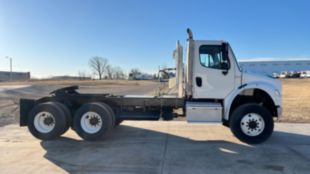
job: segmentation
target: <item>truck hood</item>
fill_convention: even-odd
[[[267,84],[272,86],[280,92],[281,92],[282,88],[281,81],[270,76],[266,75],[260,74],[249,72],[242,72],[242,84],[255,83],[267,83]]]

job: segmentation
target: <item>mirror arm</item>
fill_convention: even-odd
[[[228,69],[226,69],[222,71],[223,76],[224,75],[227,75],[228,73]]]

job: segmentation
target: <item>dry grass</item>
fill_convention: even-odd
[[[152,83],[152,81],[147,81],[141,80],[137,81],[133,80],[31,80],[27,81],[22,81],[4,82],[0,82],[0,86],[15,85],[61,85],[68,86],[72,85],[98,86],[104,85],[105,86],[122,86],[124,85],[129,86],[142,85]]]
[[[281,121],[286,122],[296,122],[301,123],[306,122],[310,123],[310,79],[284,79],[286,80],[282,80],[283,96],[283,116],[281,120]]]

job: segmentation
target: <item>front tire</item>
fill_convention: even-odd
[[[236,110],[235,109],[231,115],[230,124],[230,128],[233,134],[240,140],[246,143],[251,144],[257,144],[261,143],[265,141],[270,137],[272,133],[274,128],[274,124],[273,119],[271,114],[267,109],[260,105],[256,104],[246,104],[239,106]]]

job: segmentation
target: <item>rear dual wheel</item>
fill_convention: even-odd
[[[73,125],[75,130],[79,136],[85,140],[91,141],[100,140],[107,136],[110,131],[113,127],[115,123],[115,116],[113,110],[107,105],[103,103],[87,103],[80,107],[77,111],[74,117]]]
[[[54,139],[58,137],[64,133],[69,129],[71,120],[71,116],[70,112],[66,106],[58,102],[45,102],[47,103],[42,103],[37,105],[30,111],[28,121],[28,128],[32,135],[39,139],[44,140],[49,140]]]
[[[57,102],[54,103],[59,106],[63,111],[65,115],[66,119],[64,132],[63,130],[62,134],[66,132],[67,132],[70,127],[72,123],[72,117],[71,112],[68,107],[61,103]]]

